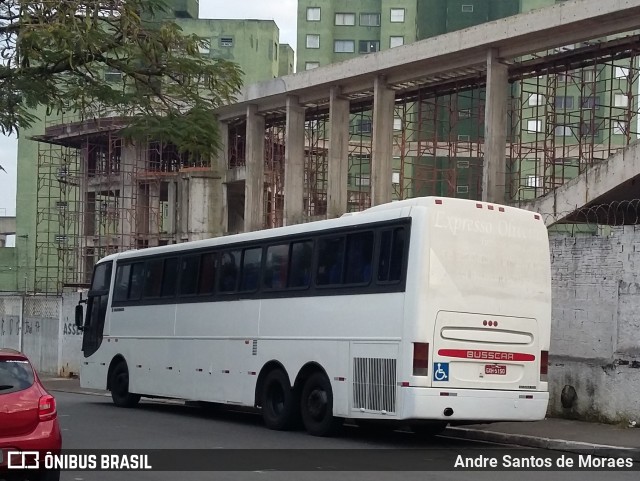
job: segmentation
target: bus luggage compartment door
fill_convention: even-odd
[[[517,390],[534,390],[538,389],[540,355],[538,337],[538,322],[534,319],[443,311],[439,311],[436,321],[434,339],[433,363],[431,380],[434,387],[482,389]]]

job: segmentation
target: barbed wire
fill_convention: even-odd
[[[571,233],[596,233],[603,228],[607,226],[611,227],[629,225],[640,225],[640,199],[613,201],[609,203],[604,203],[594,204],[577,209],[560,212],[550,213],[540,212],[545,224],[554,230],[565,231]]]

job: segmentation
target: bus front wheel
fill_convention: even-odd
[[[135,407],[138,403],[140,399],[140,395],[131,393],[129,391],[129,375],[127,363],[122,361],[116,365],[111,374],[110,385],[112,399],[115,405],[119,407],[124,407],[128,408]]]
[[[303,424],[308,433],[315,436],[329,436],[336,433],[343,421],[339,418],[333,417],[333,396],[330,382],[326,375],[320,372],[316,372],[307,379],[302,390],[301,401],[301,412]]]
[[[262,412],[265,424],[269,429],[278,430],[286,430],[292,428],[298,415],[297,406],[295,399],[294,392],[291,388],[287,375],[281,370],[275,370],[268,373],[264,381],[261,398]]]

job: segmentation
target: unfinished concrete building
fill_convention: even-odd
[[[38,178],[38,220],[35,270],[37,291],[57,292],[64,286],[87,283],[94,261],[113,252],[333,217],[393,200],[425,195],[449,196],[516,204],[544,195],[638,139],[638,89],[640,85],[640,39],[633,31],[640,27],[640,6],[602,0],[578,11],[571,2],[322,68],[249,86],[235,104],[220,108],[220,130],[225,148],[211,161],[180,156],[173,148],[150,139],[144,144],[128,145],[117,136],[122,118],[58,121],[41,136]]]

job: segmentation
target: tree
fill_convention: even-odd
[[[122,136],[129,138],[150,138],[175,144],[179,150],[207,156],[220,146],[213,109],[231,101],[241,86],[241,70],[234,63],[200,54],[207,46],[207,41],[195,35],[186,35],[170,17],[167,4],[162,0],[0,0],[0,133],[18,133],[38,120],[35,113],[36,107],[46,107],[47,115],[58,115],[72,112],[83,118],[94,118],[111,111],[124,118]]]

